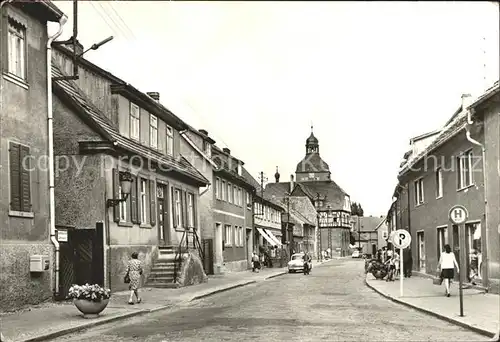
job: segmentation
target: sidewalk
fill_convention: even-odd
[[[400,297],[400,286],[399,279],[393,282],[387,282],[384,280],[376,280],[371,273],[366,276],[366,285],[383,296],[401,304],[405,305],[455,324],[465,327],[492,338],[499,330],[500,312],[500,296],[493,294],[488,294],[475,289],[463,289],[463,307],[464,317],[460,317],[460,311],[458,282],[453,282],[451,289],[451,297],[444,297],[444,285],[438,286],[433,284],[432,279],[418,277],[404,278],[403,297]]]
[[[288,273],[286,268],[266,268],[257,273],[249,271],[235,272],[220,276],[209,276],[208,282],[201,284],[175,289],[141,288],[141,296],[143,300],[142,304],[130,305],[126,304],[130,292],[126,291],[113,293],[106,309],[96,319],[84,319],[81,314],[71,302],[46,303],[24,310],[13,313],[0,314],[1,332],[7,341],[41,341],[122,319],[167,309],[173,308],[178,305],[206,297],[221,292],[273,278]],[[318,261],[312,265],[319,265]]]

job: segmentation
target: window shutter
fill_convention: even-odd
[[[150,179],[149,184],[149,188],[150,208],[150,224],[151,226],[155,226],[156,222],[156,208],[155,204],[156,202],[155,200],[156,196],[155,185],[155,181]]]
[[[197,225],[197,212],[196,197],[193,193],[192,197],[193,203],[193,223],[194,227],[199,228]],[[199,229],[198,230],[199,232]]]
[[[119,199],[120,194],[119,193],[119,188],[120,184],[119,177],[119,173],[118,169],[114,168],[113,171],[112,182],[113,180],[113,199]],[[120,206],[119,204],[113,207],[113,218],[115,222],[119,222],[120,220]]]
[[[130,196],[131,202],[131,222],[135,224],[141,223],[139,222],[138,213],[138,200],[137,196],[138,192],[138,188],[140,185],[138,180],[140,179],[140,178],[133,176],[133,182],[131,188],[131,192]]]
[[[21,173],[20,171],[21,187],[21,210],[25,212],[31,212],[30,183],[30,170],[29,159],[24,160],[29,156],[30,150],[27,146],[20,146],[20,167]]]
[[[181,212],[180,214],[182,223],[181,226],[183,226],[185,229],[187,226],[186,216],[185,213],[186,209],[185,202],[185,192],[181,190],[180,191],[180,196],[181,208]]]
[[[169,204],[169,199],[168,201],[169,196],[168,191],[168,187],[166,184],[164,190],[163,206],[164,210],[163,211],[163,225],[164,229],[167,228],[167,231],[169,231],[170,227],[170,217],[169,215],[170,211],[168,210]]]
[[[20,144],[10,143],[9,154],[10,178],[10,183],[11,199],[10,206],[11,210],[17,211],[21,211],[21,188],[20,171],[21,167],[20,162]]]
[[[173,227],[176,228],[177,228],[177,224],[176,215],[177,215],[176,210],[176,203],[174,187],[171,187],[171,205],[172,209]]]

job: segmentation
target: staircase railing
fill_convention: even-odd
[[[183,253],[182,249],[184,241],[186,241],[186,248],[188,242],[187,235],[187,231],[184,231],[182,237],[176,250],[176,252],[174,258],[174,281],[172,282],[176,283],[178,279],[178,274],[180,270],[182,263],[182,257]]]
[[[205,269],[205,258],[204,251],[201,244],[197,233],[197,229],[195,228],[192,229],[193,239],[193,248],[197,250],[203,266]],[[204,271],[207,272],[207,270]]]

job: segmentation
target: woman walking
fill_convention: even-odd
[[[143,272],[142,264],[140,260],[138,260],[138,253],[134,252],[131,256],[133,258],[129,260],[127,267],[127,274],[129,278],[130,284],[129,282],[130,297],[128,302],[131,306],[134,304],[133,300],[134,294],[137,299],[137,303],[141,303],[142,299],[139,296],[139,291],[141,279],[141,276]]]
[[[446,296],[450,298],[450,282],[454,277],[454,268],[456,267],[458,274],[459,272],[459,266],[455,258],[455,254],[451,252],[451,248],[449,244],[446,244],[444,247],[445,251],[441,255],[439,262],[439,266],[438,266],[441,270],[441,277],[444,281],[446,290]]]

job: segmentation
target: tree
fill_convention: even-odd
[[[362,206],[359,204],[357,204],[358,208],[358,216],[361,216],[362,217],[364,213]]]

